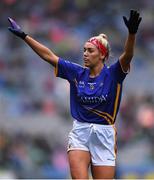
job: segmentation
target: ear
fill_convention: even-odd
[[[104,56],[101,52],[100,54],[100,58],[102,61],[105,57],[105,54]]]

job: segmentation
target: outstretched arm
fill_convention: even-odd
[[[25,39],[25,41],[38,55],[44,60],[51,64],[55,67],[58,62],[59,57],[55,55],[52,51],[45,46],[40,43],[39,42],[35,40],[31,37],[27,35]]]
[[[122,54],[119,58],[120,63],[122,67],[123,71],[127,72],[130,66],[130,63],[133,57],[134,53],[135,42],[135,38],[138,28],[139,25],[142,19],[140,16],[140,15],[137,11],[133,10],[131,10],[130,12],[130,16],[128,21],[126,17],[123,17],[124,22],[126,26],[128,29],[128,36],[126,40],[124,48],[124,52]]]
[[[23,32],[20,27],[12,18],[8,18],[8,19],[10,23],[11,27],[8,28],[11,32],[22,39],[37,53],[41,58],[54,66],[56,66],[56,65],[58,62],[59,57],[56,55],[49,49],[45,46],[40,43],[28,35]]]

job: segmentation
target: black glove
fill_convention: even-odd
[[[8,18],[8,19],[10,23],[11,27],[8,27],[9,30],[14,34],[19,37],[23,39],[26,39],[24,38],[28,35],[26,34],[22,31],[20,27],[12,18]]]
[[[130,13],[129,21],[124,15],[123,18],[124,22],[127,27],[130,34],[136,34],[140,23],[142,19],[140,16],[139,12],[138,12],[135,10],[131,10]]]

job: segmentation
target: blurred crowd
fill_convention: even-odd
[[[124,169],[126,165],[131,160],[132,164],[143,163],[143,177],[145,172],[145,166],[151,168],[149,173],[154,172],[154,145],[153,141],[154,137],[154,84],[153,79],[154,73],[154,63],[153,59],[154,55],[154,28],[153,24],[154,10],[154,0],[131,0],[127,1],[119,0],[51,0],[32,0],[28,1],[22,0],[0,0],[0,10],[1,14],[0,21],[0,116],[0,125],[2,129],[0,131],[0,169],[4,170],[9,169],[16,177],[23,178],[69,178],[65,146],[53,138],[46,137],[42,134],[36,135],[32,135],[20,132],[16,123],[15,119],[21,119],[35,114],[48,115],[52,116],[56,114],[59,118],[67,124],[71,123],[69,108],[69,86],[66,81],[55,77],[54,70],[50,65],[43,61],[21,40],[12,35],[7,29],[8,25],[7,17],[12,17],[17,21],[25,32],[29,34],[37,40],[53,50],[57,55],[82,65],[83,44],[89,38],[100,33],[107,33],[111,48],[111,55],[108,64],[112,64],[122,52],[127,32],[122,19],[122,15],[129,16],[129,9],[136,9],[140,11],[142,17],[142,21],[137,38],[135,53],[130,73],[126,79],[124,86],[124,92],[120,111],[117,120],[119,157],[118,162],[117,177],[122,177],[127,174],[128,168]],[[4,127],[6,119],[16,127],[16,132],[7,131]],[[56,128],[54,133],[58,133]],[[143,152],[140,157],[139,152]],[[131,159],[131,151],[133,155]]]
[[[14,178],[39,179],[46,179],[50,178],[55,179],[64,179],[69,177],[68,174],[68,165],[66,157],[66,153],[62,144],[55,142],[54,143],[54,138],[52,138],[52,144],[51,141],[51,137],[49,141],[49,137],[44,137],[40,135],[33,135],[33,136],[26,133],[20,132],[14,134],[14,135],[1,131],[0,136],[0,163],[1,171],[3,171],[7,170],[12,173],[12,177]],[[2,178],[11,178],[11,177],[7,175],[6,177],[6,175]]]

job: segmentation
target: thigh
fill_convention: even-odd
[[[68,153],[69,164],[70,166],[71,177],[74,179],[88,179],[88,172],[90,161],[90,153],[88,151],[78,150],[70,150]]]
[[[114,179],[115,173],[115,166],[95,166],[93,164],[91,168],[92,174],[93,179]]]

